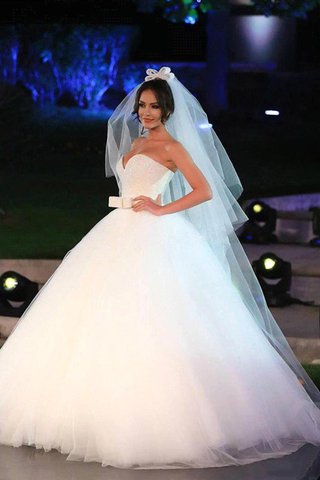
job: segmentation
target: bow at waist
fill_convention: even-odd
[[[132,197],[114,196],[109,196],[108,206],[110,207],[121,208],[132,208],[133,204],[133,199]]]
[[[115,196],[109,196],[108,199],[108,206],[110,207],[123,208],[131,208],[139,201],[134,201],[135,197]],[[159,195],[157,197],[153,199],[157,204],[162,205],[161,200],[161,194],[157,194]]]

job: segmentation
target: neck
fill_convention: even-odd
[[[159,140],[164,139],[162,138],[168,135],[168,134],[163,124],[160,125],[154,128],[148,130],[148,133],[147,138],[151,140]]]

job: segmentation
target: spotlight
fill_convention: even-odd
[[[261,255],[259,259],[252,262],[252,266],[255,273],[265,296],[268,306],[278,307],[282,307],[296,303],[307,305],[311,305],[315,303],[312,301],[304,301],[291,297],[290,292],[292,276],[291,263],[284,260],[277,256],[276,253],[268,252],[262,255]]]
[[[257,200],[252,202],[246,209],[246,213],[248,217],[248,220],[242,232],[239,236],[240,241],[244,243],[255,243],[257,244],[274,243],[278,242],[277,236],[273,233],[276,227],[277,211],[265,203]]]
[[[265,110],[265,115],[272,116],[279,116],[280,114],[281,113],[277,110],[268,109],[270,110]]]
[[[268,252],[260,256],[258,260],[253,261],[252,266],[255,273],[258,279],[269,306],[279,306],[281,307],[289,304],[290,295],[288,293],[291,287],[291,280],[292,276],[291,269],[291,264],[279,258],[276,254]]]
[[[14,271],[7,271],[0,276],[0,315],[14,317],[20,317],[26,309],[40,289],[37,283],[31,281],[25,277]],[[18,306],[11,302],[20,302]]]
[[[314,238],[310,240],[309,245],[313,247],[320,247],[320,207],[310,207],[308,210],[313,212],[312,221],[313,233],[315,236]]]

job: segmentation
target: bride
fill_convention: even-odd
[[[267,306],[258,282],[235,232],[247,219],[237,200],[242,190],[240,180],[199,103],[166,66],[158,70],[147,70],[147,77],[119,105],[109,120],[106,156],[106,176],[116,176],[120,196],[109,196],[109,205],[115,208],[91,229],[67,255],[19,320],[0,352],[0,444],[14,446],[29,445],[46,451],[56,449],[72,460],[100,462],[102,466],[142,469],[199,468],[246,464],[290,454],[306,444],[320,445],[320,393],[295,356]]]

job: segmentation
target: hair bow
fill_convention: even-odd
[[[147,76],[145,77],[145,81],[148,81],[153,80],[157,78],[168,81],[174,78],[176,76],[170,71],[172,70],[168,67],[163,66],[165,67],[161,67],[159,71],[152,69],[151,68],[146,70]]]

